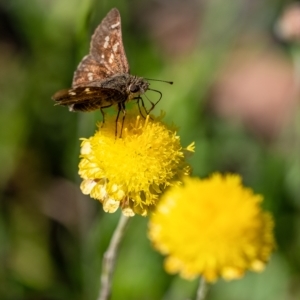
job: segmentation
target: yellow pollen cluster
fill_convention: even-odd
[[[215,174],[208,179],[186,178],[182,186],[170,188],[162,197],[160,202],[151,217],[149,228],[149,236],[155,248],[166,256],[165,265],[166,270],[171,273],[178,273],[185,278],[193,278],[200,275],[204,276],[207,281],[214,281],[219,277],[229,280],[242,277],[247,270],[259,271],[263,270],[275,245],[273,234],[273,220],[270,214],[261,210],[262,197],[255,194],[249,189],[242,186],[241,179],[238,175],[227,175]]]
[[[115,118],[110,118],[90,139],[83,139],[81,146],[81,160],[79,166],[79,173],[82,178],[81,189],[84,194],[88,194],[102,203],[105,211],[111,213],[116,211],[120,206],[124,215],[131,216],[137,213],[144,215],[155,206],[160,195],[166,187],[180,184],[182,176],[190,174],[190,168],[185,161],[184,153],[194,151],[193,143],[186,149],[182,148],[179,137],[174,130],[168,128],[157,118],[152,119],[148,115],[145,119],[136,114],[130,114],[126,116],[121,139],[115,136]],[[119,123],[118,133],[121,129]]]

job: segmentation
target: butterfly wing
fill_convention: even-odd
[[[116,8],[113,8],[102,21],[95,31],[91,39],[90,50],[90,54],[84,57],[74,74],[72,86],[74,88],[81,86],[101,86],[101,81],[114,75],[120,73],[129,73],[129,67],[122,41],[121,22],[121,18],[119,12]]]
[[[51,98],[55,101],[57,105],[69,106],[70,111],[92,111],[101,108],[109,107],[110,106],[126,100],[126,95],[124,100],[123,94],[117,90],[108,88],[92,87],[79,87],[72,89],[67,89],[59,91]]]

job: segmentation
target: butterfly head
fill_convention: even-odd
[[[149,85],[148,81],[141,77],[138,77],[134,76],[128,85],[127,91],[128,93],[128,100],[130,100],[138,97],[143,94],[148,90],[149,86]]]

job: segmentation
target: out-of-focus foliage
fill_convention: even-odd
[[[87,51],[92,31],[112,7],[117,7],[122,14],[123,39],[132,74],[158,79],[173,80],[174,86],[152,81],[150,86],[163,92],[163,98],[155,109],[157,115],[161,109],[166,110],[168,122],[177,124],[183,145],[196,141],[196,152],[190,160],[195,176],[206,176],[214,171],[236,172],[242,175],[245,184],[265,196],[265,207],[275,215],[277,250],[263,274],[247,274],[244,279],[228,283],[221,281],[212,287],[208,296],[209,300],[280,300],[300,298],[300,190],[299,51],[295,41],[281,41],[274,34],[275,25],[289,1],[280,0],[228,1],[214,0],[162,1],[146,0],[142,1],[40,0],[1,0],[0,5],[0,177],[1,199],[0,224],[0,299],[9,300],[21,299],[28,300],[97,299],[102,256],[117,222],[118,215],[103,214],[100,203],[80,194],[77,171],[80,138],[92,135],[101,116],[100,112],[90,113],[70,113],[65,107],[54,107],[51,97],[57,90],[70,86],[74,70]],[[114,280],[112,299],[151,299],[179,300],[195,295],[197,281],[187,282],[164,273],[161,256],[152,249],[146,235],[147,219],[137,216],[131,220],[122,245]],[[148,91],[147,96],[152,100],[158,95]]]

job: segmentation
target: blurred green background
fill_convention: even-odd
[[[291,1],[277,0],[185,0],[102,1],[82,0],[0,0],[0,184],[1,192],[0,231],[0,300],[26,300],[97,299],[102,257],[119,217],[118,213],[110,215],[103,213],[101,204],[80,193],[78,170],[80,137],[92,136],[101,117],[100,112],[88,113],[70,113],[66,107],[54,107],[51,97],[57,90],[70,87],[74,70],[81,59],[88,51],[90,37],[94,29],[113,6],[121,11],[124,43],[132,74],[147,77],[174,81],[174,86],[154,81],[150,86],[163,92],[163,99],[155,109],[158,115],[161,109],[167,112],[166,121],[178,125],[183,147],[195,140],[196,152],[190,159],[194,175],[204,177],[215,171],[236,172],[242,175],[245,184],[265,197],[264,207],[275,214],[277,249],[263,274],[249,273],[241,280],[228,283],[221,280],[211,287],[207,300],[300,300],[300,161],[299,88],[300,84],[299,51],[300,28],[298,34],[292,34],[297,25],[285,12]],[[147,218],[136,216],[130,222],[120,253],[113,285],[112,299],[149,300],[155,299],[174,300],[195,297],[197,281],[187,282],[164,273],[162,266],[163,258],[152,249],[147,237]],[[148,97],[155,100],[156,94],[149,92]]]

